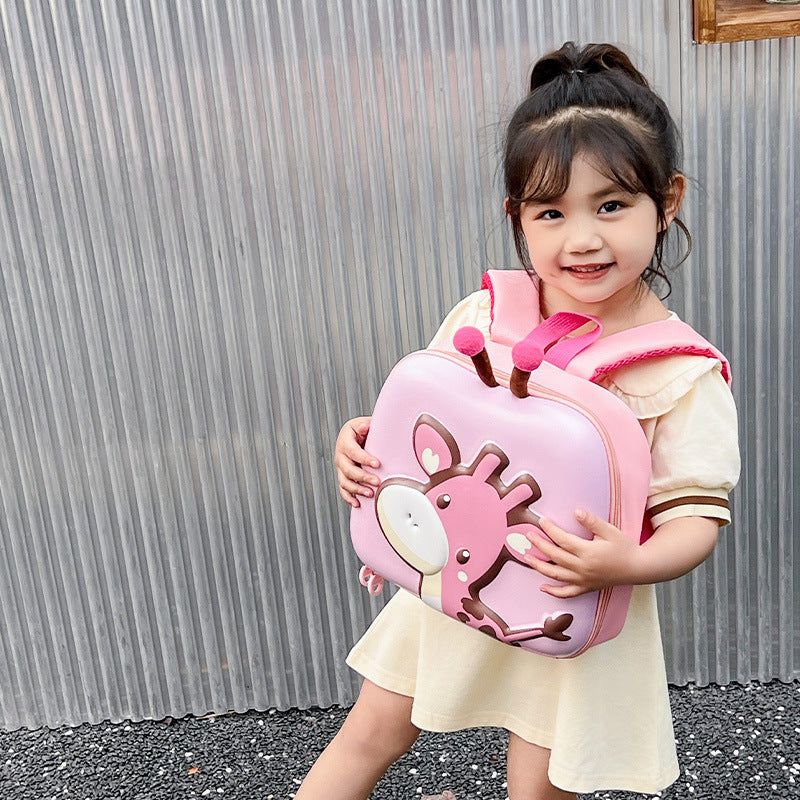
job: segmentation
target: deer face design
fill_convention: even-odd
[[[424,414],[416,422],[413,435],[414,453],[428,480],[423,483],[404,478],[392,478],[385,480],[378,492],[376,510],[382,531],[398,554],[421,575],[420,594],[430,604],[440,608],[451,606],[461,609],[471,587],[484,582],[503,553],[524,552],[532,547],[523,534],[539,518],[526,507],[542,495],[537,482],[528,474],[519,475],[510,486],[505,485],[499,476],[510,462],[499,446],[485,444],[471,464],[462,464],[458,445],[448,430],[432,416]],[[487,538],[495,531],[502,532],[495,547],[487,547]]]

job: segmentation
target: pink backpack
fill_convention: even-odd
[[[490,271],[482,284],[492,293],[492,321],[488,343],[476,328],[462,328],[450,343],[408,355],[393,368],[376,401],[366,448],[381,461],[379,486],[373,499],[360,498],[360,507],[351,513],[351,536],[355,550],[364,564],[359,577],[372,593],[380,592],[384,578],[415,594],[432,607],[498,640],[553,657],[572,657],[620,633],[633,589],[624,585],[563,600],[539,591],[546,580],[521,559],[526,552],[541,556],[525,536],[543,515],[585,539],[592,535],[573,518],[579,506],[609,521],[637,542],[641,541],[651,471],[649,447],[639,422],[625,403],[592,381],[618,367],[651,357],[691,353],[719,359],[727,380],[729,368],[722,354],[684,323],[674,320],[653,323],[600,339],[601,325],[585,335],[563,338],[595,319],[578,314],[559,312],[529,332],[532,309],[539,310],[537,287],[523,271]]]

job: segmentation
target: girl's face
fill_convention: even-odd
[[[520,214],[521,227],[526,240],[531,263],[543,285],[542,290],[548,311],[571,310],[603,317],[608,312],[620,312],[622,304],[635,303],[639,290],[639,279],[653,257],[658,229],[657,207],[646,193],[630,194],[595,168],[590,160],[579,154],[572,162],[568,188],[563,195],[550,202],[533,201],[523,204]],[[677,209],[667,213],[667,224],[672,221]]]

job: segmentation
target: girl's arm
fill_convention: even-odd
[[[565,531],[547,519],[540,520],[541,527],[549,539],[537,532],[529,533],[528,538],[552,563],[542,561],[531,555],[525,556],[525,561],[545,577],[560,581],[565,585],[544,585],[541,590],[557,597],[565,598],[617,585],[634,585],[664,582],[687,574],[705,560],[713,550],[718,537],[719,524],[716,520],[704,517],[691,516],[672,519],[659,526],[651,537],[642,546],[631,540],[614,526],[590,513],[578,511],[575,518],[595,536],[591,541]]]
[[[337,438],[334,457],[340,494],[346,503],[355,508],[359,507],[358,495],[371,497],[380,481],[375,474],[367,471],[362,467],[366,466],[376,469],[380,466],[380,461],[363,449],[372,417],[359,417],[350,420],[344,424]]]
[[[380,484],[379,478],[363,467],[378,469],[381,462],[363,449],[372,418],[364,416],[352,419],[345,423],[340,432],[336,442],[334,461],[336,468],[340,494],[345,502],[355,508],[359,507],[358,496],[371,497],[374,493],[374,488]],[[469,295],[457,304],[446,317],[429,346],[432,347],[453,336],[458,329],[466,325],[474,325],[480,327],[487,335],[491,318],[491,297],[488,290],[482,290]]]

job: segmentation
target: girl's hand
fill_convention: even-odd
[[[543,517],[539,523],[546,536],[533,530],[527,537],[552,564],[538,559],[532,554],[524,555],[524,561],[545,577],[563,582],[564,586],[542,585],[541,590],[558,598],[574,597],[584,593],[618,585],[637,585],[669,581],[686,574],[703,562],[712,552],[717,542],[719,526],[717,520],[698,516],[681,517],[664,522],[642,546],[625,536],[618,528],[588,512],[576,511],[576,519],[595,536],[590,541],[565,531]]]
[[[334,457],[340,494],[346,503],[355,508],[359,508],[358,495],[369,497],[373,496],[375,487],[379,485],[380,479],[373,473],[367,471],[363,467],[368,466],[374,469],[380,467],[380,462],[362,448],[370,427],[371,417],[359,417],[348,421],[342,428],[337,438]]]
[[[549,520],[542,518],[539,523],[546,537],[535,530],[526,536],[551,563],[541,560],[530,554],[523,557],[529,565],[545,577],[561,582],[565,585],[542,585],[541,590],[555,597],[568,598],[604,588],[638,582],[637,560],[640,553],[639,545],[623,534],[618,528],[588,512],[578,511],[575,515],[577,520],[594,535],[593,539],[587,540],[565,531]]]

